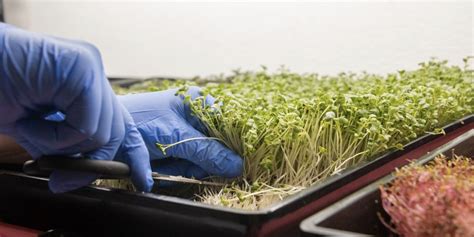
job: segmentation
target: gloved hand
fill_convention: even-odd
[[[198,118],[192,115],[190,107],[188,103],[184,103],[184,97],[181,95],[175,95],[177,89],[171,89],[165,91],[119,96],[119,101],[125,106],[132,116],[145,142],[149,152],[153,170],[162,174],[179,175],[186,177],[192,177],[200,179],[210,175],[220,176],[230,178],[236,177],[242,175],[243,165],[243,161],[236,153],[226,147],[217,140],[203,139],[188,141],[168,148],[165,154],[157,148],[156,143],[166,144],[170,144],[191,138],[206,137],[205,132],[205,128]],[[191,86],[187,93],[193,100],[200,95],[200,88]],[[208,95],[205,99],[205,104],[212,105],[215,99]],[[165,161],[154,165],[153,161]]]
[[[0,24],[0,132],[13,137],[35,159],[43,155],[64,154],[74,154],[81,153],[92,159],[105,160],[112,160],[118,151],[122,160],[130,166],[132,174],[132,181],[139,191],[150,191],[153,183],[147,149],[128,112],[118,101],[106,78],[99,51],[93,46],[84,42],[61,39],[24,31],[6,24]],[[74,172],[54,171],[50,177],[49,187],[54,192],[62,192],[71,190],[88,184],[97,178],[96,174]]]

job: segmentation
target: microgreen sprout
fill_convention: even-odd
[[[157,147],[163,154],[164,155],[166,155],[166,150],[174,146],[184,143],[197,140],[217,140],[223,142],[223,140],[219,138],[213,137],[196,137],[194,138],[190,138],[179,141],[171,144],[167,144],[155,143]]]
[[[390,224],[381,219],[384,224],[391,230],[401,236],[473,236],[474,232],[472,225],[474,221],[474,160],[456,155],[453,159],[447,159],[440,155],[427,165],[420,165],[412,164],[396,171],[394,181],[380,187],[383,208],[391,216]]]
[[[230,77],[199,78],[191,81],[176,81],[172,82],[150,81],[133,86],[127,91],[120,89],[119,93],[126,93],[173,88],[181,88],[178,92],[206,128],[210,136],[218,139],[244,159],[244,173],[242,178],[224,188],[204,187],[196,194],[198,201],[237,208],[258,209],[269,205],[356,165],[369,160],[390,150],[403,149],[404,145],[425,134],[443,134],[441,127],[474,112],[474,73],[470,67],[449,66],[446,61],[433,60],[422,63],[417,70],[403,70],[383,76],[365,73],[341,73],[335,76],[323,76],[316,74],[296,74],[284,68],[273,74],[264,69],[256,72],[237,71]],[[188,85],[200,85],[206,93],[215,97],[220,105],[203,106],[205,95],[192,100],[186,96]],[[176,144],[161,144],[156,145],[165,154],[166,149]],[[219,83],[209,83],[212,79]]]

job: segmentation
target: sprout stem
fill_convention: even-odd
[[[167,149],[172,147],[183,143],[192,141],[197,140],[217,140],[223,142],[224,142],[222,139],[214,137],[196,137],[194,138],[190,138],[186,139],[170,144],[162,144],[157,142],[156,144],[157,148],[158,148],[162,151],[163,155],[166,155],[166,151]]]

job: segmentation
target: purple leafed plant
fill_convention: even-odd
[[[425,236],[429,237],[440,236],[474,236],[474,160],[459,156],[449,160],[440,155],[433,161],[426,165],[417,165],[413,164],[396,171],[394,180],[388,184],[380,187],[383,208],[391,218],[390,224],[386,224],[392,231],[402,236]]]

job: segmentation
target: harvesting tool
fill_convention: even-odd
[[[116,161],[96,160],[88,159],[84,157],[58,156],[44,156],[38,159],[26,161],[23,166],[23,170],[27,175],[42,176],[48,176],[54,170],[59,170],[95,173],[101,175],[101,179],[122,179],[130,177],[130,169],[128,165],[124,163]],[[169,175],[152,172],[152,177],[155,181],[155,185],[159,184],[160,181],[165,181],[179,183],[201,185],[220,186],[224,186],[226,183],[220,183],[200,180],[178,176]]]

